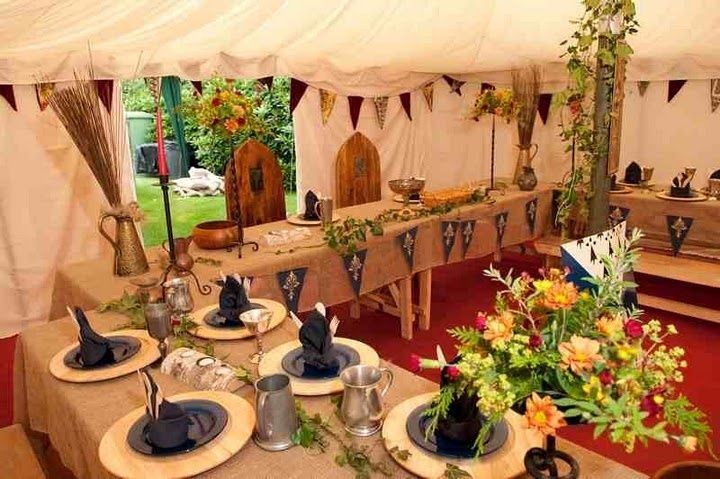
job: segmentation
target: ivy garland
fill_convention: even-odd
[[[555,107],[569,106],[571,118],[561,120],[561,139],[567,143],[566,151],[571,151],[573,141],[580,158],[575,170],[566,175],[559,200],[556,223],[566,228],[569,219],[576,213],[579,219],[587,219],[589,212],[589,200],[592,195],[591,180],[592,172],[599,159],[608,154],[606,138],[596,138],[595,131],[608,131],[610,123],[610,114],[605,115],[602,125],[596,129],[594,123],[595,103],[593,99],[597,80],[607,83],[608,100],[610,103],[614,84],[616,61],[628,59],[634,51],[626,42],[627,37],[637,32],[636,8],[633,0],[582,0],[585,10],[582,18],[574,22],[578,27],[569,40],[562,41],[561,45],[567,45],[566,52],[561,56],[566,58],[569,81],[567,88],[554,96]],[[598,80],[598,73],[604,76]]]

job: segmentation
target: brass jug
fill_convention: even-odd
[[[538,144],[533,143],[529,145],[516,145],[519,149],[518,157],[514,174],[513,179],[513,184],[517,184],[519,176],[523,171],[523,167],[532,167],[532,161],[538,153]],[[534,151],[531,152],[534,146]]]
[[[98,231],[112,244],[114,251],[114,274],[120,276],[132,276],[141,274],[147,272],[149,268],[143,247],[141,243],[135,227],[133,218],[127,215],[119,215],[111,213],[105,213],[101,215],[98,224]],[[114,240],[105,230],[103,226],[106,219],[112,217],[116,220],[115,236]]]

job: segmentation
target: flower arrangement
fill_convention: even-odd
[[[253,104],[247,97],[233,87],[232,82],[226,82],[224,86],[216,87],[215,94],[210,96],[205,95],[198,97],[196,101],[189,105],[196,117],[199,125],[224,138],[231,138],[241,131],[247,128],[256,129],[260,126],[253,112]]]
[[[567,272],[558,269],[542,270],[536,279],[524,272],[519,277],[503,276],[491,266],[484,274],[504,286],[496,296],[495,311],[489,314],[479,313],[473,325],[454,328],[448,332],[458,341],[458,359],[449,365],[439,353],[437,360],[413,356],[410,361],[416,369],[443,367],[446,380],[426,414],[431,418],[429,432],[446,416],[453,400],[466,395],[476,398],[478,410],[485,419],[474,446],[479,449],[490,429],[511,407],[524,415],[524,425],[547,435],[553,435],[570,421],[595,424],[594,437],[607,433],[611,442],[621,444],[631,453],[638,440],[644,444],[650,439],[663,442],[674,441],[688,452],[698,447],[713,454],[706,416],[677,390],[683,379],[682,369],[687,367],[683,348],[666,346],[665,339],[678,333],[673,324],[663,327],[657,320],[643,321],[639,310],[625,308],[622,300],[623,292],[631,284],[622,280],[624,273],[630,270],[638,255],[634,248],[641,236],[636,229],[628,239],[613,249],[612,254],[602,258],[607,274],[602,278],[588,278],[593,290],[579,291],[567,278]]]
[[[471,118],[477,121],[482,116],[486,114],[493,114],[505,119],[508,123],[517,116],[517,111],[513,96],[513,92],[508,89],[486,89],[477,94],[473,107],[470,113]]]

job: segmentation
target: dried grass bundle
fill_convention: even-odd
[[[110,115],[105,112],[90,71],[90,79],[80,78],[76,72],[73,84],[55,91],[48,100],[50,105],[64,126],[98,182],[110,206],[115,209],[121,208],[122,202],[121,188],[123,175],[122,160],[123,156],[118,149],[125,143],[118,136],[123,131],[121,127],[122,115]]]
[[[532,136],[539,98],[539,88],[541,80],[541,74],[540,69],[536,64],[519,70],[513,71],[512,76],[512,84],[513,96],[516,108],[519,143],[520,147],[529,147],[532,142]]]

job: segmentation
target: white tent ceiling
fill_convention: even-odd
[[[549,80],[561,79],[562,66],[560,41],[568,37],[573,28],[569,21],[581,13],[580,0],[101,0],[0,0],[0,83],[29,83],[70,79],[74,69],[86,69],[90,50],[96,77],[113,78],[174,74],[194,80],[216,75],[231,77],[257,77],[286,74],[319,86],[332,86],[342,93],[398,93],[443,73],[479,73],[492,77],[529,62],[541,63]],[[636,0],[641,32],[630,40],[636,52],[628,73],[630,79],[647,80],[720,78],[720,0]]]

